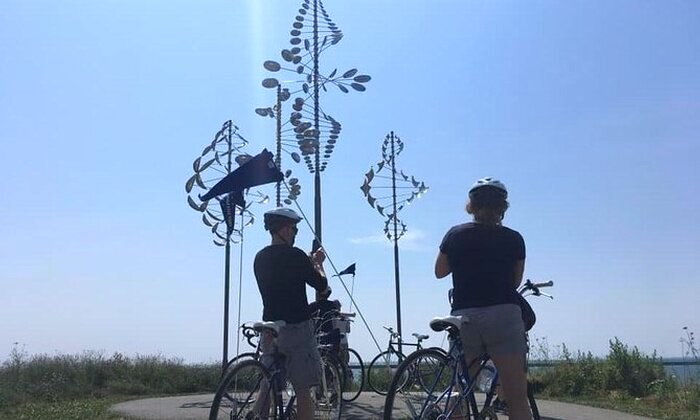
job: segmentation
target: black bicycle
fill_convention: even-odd
[[[266,419],[291,420],[296,418],[295,399],[294,391],[286,380],[284,370],[284,355],[276,352],[272,354],[273,362],[268,368],[255,358],[241,358],[226,371],[216,391],[209,416],[210,420],[226,419],[231,420]],[[311,394],[314,406],[314,419],[339,420],[342,410],[342,377],[335,364],[326,362],[322,358],[320,369],[322,373],[320,385],[312,387]],[[253,324],[252,329],[258,336],[266,331],[277,337],[280,327],[284,325],[283,321],[275,322],[258,322]]]
[[[353,349],[343,345],[343,339],[350,330],[349,326],[356,314],[337,311],[333,311],[326,319],[320,319],[319,314],[314,314],[315,324],[317,325],[316,332],[317,338],[319,342],[319,346],[322,356],[337,364],[338,368],[343,376],[343,392],[342,397],[344,402],[351,402],[357,399],[363,390],[365,373],[364,363],[358,352]],[[324,333],[324,324],[331,323],[333,332],[329,333]],[[341,344],[329,344],[338,342]]]
[[[421,342],[429,338],[429,336],[415,333],[411,334],[417,339],[417,343],[409,343],[403,342],[401,336],[390,327],[383,326],[390,334],[387,350],[383,351],[374,357],[368,368],[367,375],[367,382],[370,388],[375,392],[381,395],[386,395],[393,376],[400,363],[406,358],[405,354],[397,349],[394,345],[403,346],[415,347],[417,351],[423,349]],[[435,350],[444,352],[444,350],[438,348],[434,348]]]
[[[407,357],[397,368],[386,396],[383,418],[387,420],[394,418],[446,420],[452,418],[482,420],[490,420],[497,419],[498,413],[507,411],[507,406],[497,403],[498,372],[493,369],[489,355],[485,353],[467,365],[459,332],[461,324],[468,322],[468,317],[456,316],[434,318],[430,323],[430,328],[437,332],[447,331],[451,349],[446,353],[431,349],[418,350]],[[553,286],[553,282],[535,284],[528,280],[518,291],[524,296],[551,296],[540,292],[541,288]],[[478,388],[476,379],[487,370],[492,370],[492,374],[486,376],[490,379],[484,388],[485,395],[483,399],[474,395]],[[532,387],[528,383],[527,394],[533,418],[539,420],[540,416],[533,393]],[[469,374],[475,371],[473,379]]]

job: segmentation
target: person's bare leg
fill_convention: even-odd
[[[301,420],[313,420],[313,402],[311,396],[311,392],[309,388],[302,390],[295,390],[297,407],[297,414],[296,419]]]
[[[493,355],[492,359],[498,371],[503,395],[507,399],[509,420],[531,420],[532,416],[527,397],[527,379],[525,369],[525,354],[511,354],[509,355]]]

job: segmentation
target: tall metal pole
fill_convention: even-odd
[[[225,252],[225,268],[224,281],[225,285],[224,298],[223,340],[222,373],[224,372],[228,362],[229,329],[229,309],[230,287],[230,246],[231,234],[227,229]],[[227,139],[229,154],[226,168],[228,173],[231,173],[232,161],[232,128],[229,124]]]
[[[228,336],[229,332],[229,307],[230,281],[230,234],[227,234],[227,239],[225,249],[225,275],[224,308],[223,331],[223,345],[222,368],[222,374],[226,367],[228,360],[228,346],[229,340]]]
[[[398,237],[398,224],[396,194],[396,186],[395,143],[394,132],[390,132],[391,150],[392,187],[393,207],[393,225],[394,235],[393,233],[394,247],[395,283],[396,298],[397,330],[399,335],[403,340],[401,317],[400,292],[399,260]],[[401,341],[399,341],[398,345],[399,349],[401,353]]]
[[[313,5],[314,12],[313,35],[313,46],[314,50],[313,65],[314,106],[314,132],[315,140],[314,173],[314,212],[315,216],[314,221],[315,233],[316,237],[311,248],[315,251],[321,246],[322,238],[321,191],[320,160],[320,127],[319,114],[320,110],[319,103],[319,53],[318,30],[318,0],[314,0]]]
[[[282,150],[281,135],[281,85],[277,84],[277,88],[276,111],[276,149],[275,164],[277,168],[281,170],[281,154]],[[281,207],[281,181],[276,182],[276,207]]]

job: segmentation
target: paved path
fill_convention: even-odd
[[[130,420],[146,420],[161,419],[184,420],[206,420],[213,395],[209,394],[194,395],[173,397],[141,399],[120,403],[112,407],[110,410]],[[543,420],[642,420],[647,418],[604,409],[544,400],[536,400]],[[355,402],[345,404],[343,410],[343,418],[351,420],[370,419],[380,419],[384,398],[374,393],[364,392]],[[507,419],[506,415],[498,418]]]

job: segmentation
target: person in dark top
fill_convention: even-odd
[[[309,309],[315,321],[315,329],[317,334],[322,334],[320,344],[328,344],[332,345],[332,351],[338,356],[341,339],[341,334],[339,329],[334,326],[333,319],[338,318],[341,307],[341,303],[337,300],[328,300],[332,292],[329,286],[324,292],[316,292],[316,300],[309,305]]]
[[[321,363],[313,328],[306,291],[307,284],[319,291],[328,289],[328,282],[322,265],[326,255],[320,248],[310,256],[300,249],[293,246],[298,229],[296,224],[303,219],[290,208],[279,208],[265,213],[264,217],[265,229],[271,233],[271,244],[258,252],[254,261],[254,272],[263,303],[263,321],[285,321],[286,325],[282,327],[276,340],[269,334],[261,336],[262,362],[268,366],[271,362],[271,354],[276,350],[285,356],[285,370],[295,390],[297,398],[297,419],[313,419],[313,409],[310,388],[320,382]]]
[[[484,178],[477,181],[469,190],[469,201],[465,210],[473,216],[473,221],[452,227],[443,238],[435,264],[435,275],[439,279],[452,273],[453,289],[452,315],[465,316],[469,319],[461,326],[460,333],[468,362],[487,352],[498,370],[502,392],[500,396],[507,400],[510,419],[532,419],[527,399],[527,385],[525,367],[526,345],[525,330],[517,297],[517,289],[521,282],[524,270],[525,254],[524,240],[518,232],[501,225],[504,215],[509,206],[507,199],[507,190],[503,183],[493,178]]]

